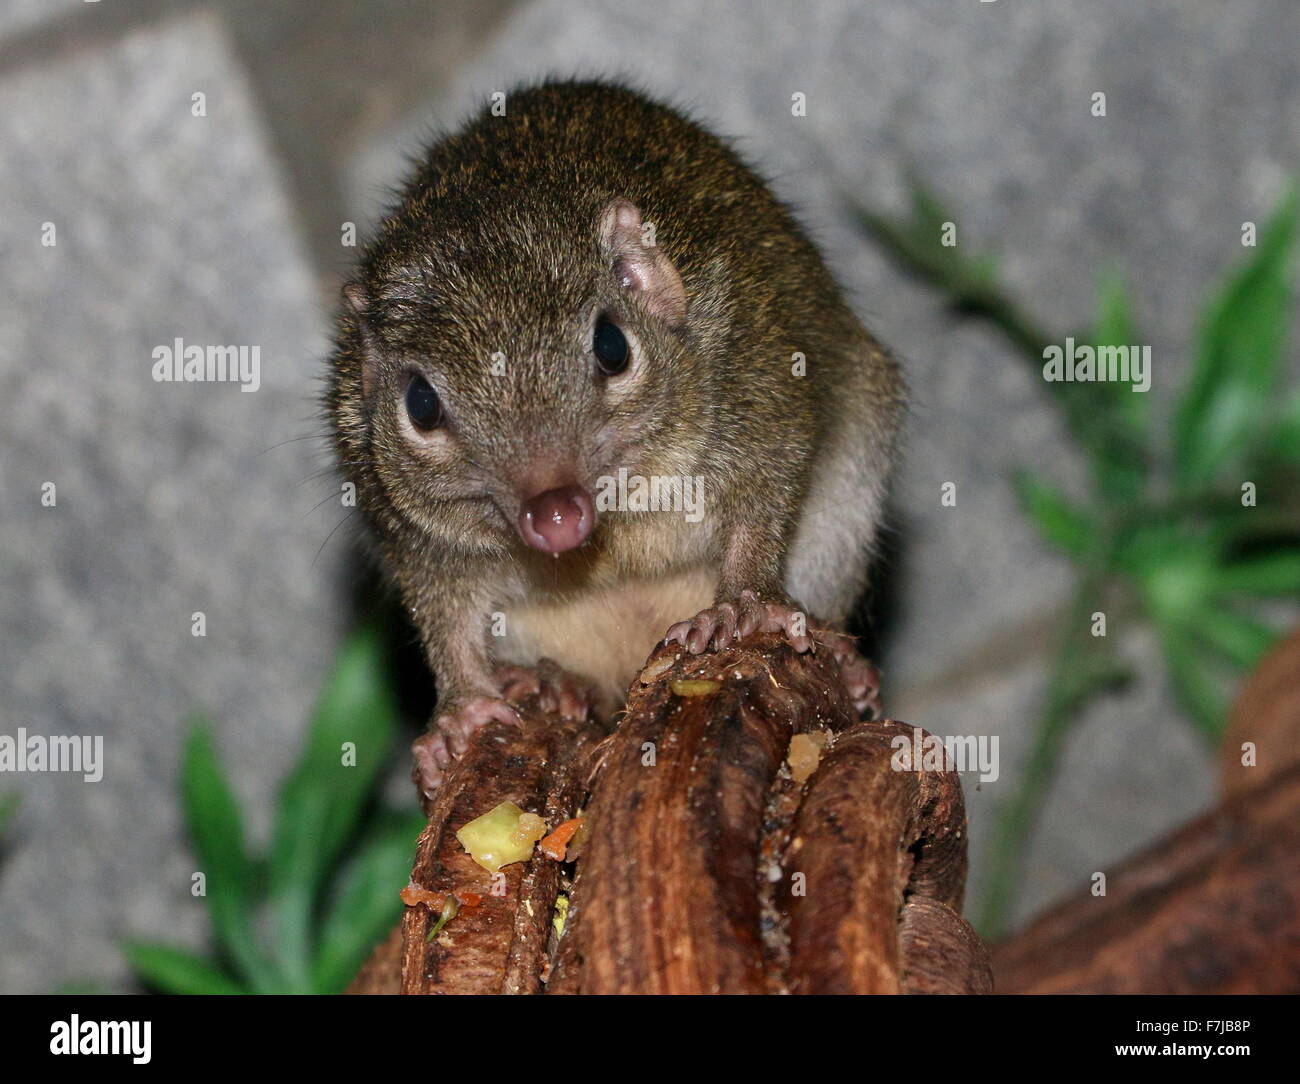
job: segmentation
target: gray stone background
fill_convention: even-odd
[[[916,400],[894,505],[895,557],[883,572],[898,600],[884,655],[890,713],[942,733],[999,733],[1002,779],[968,789],[975,892],[991,814],[1013,785],[1067,582],[1066,567],[1041,547],[1015,508],[1008,478],[1025,463],[1077,480],[1078,466],[1040,384],[995,334],[951,318],[933,292],[904,276],[854,229],[843,194],[898,211],[909,167],[949,198],[963,243],[997,250],[1012,289],[1049,328],[1086,324],[1103,271],[1125,268],[1155,360],[1156,396],[1178,385],[1200,301],[1240,252],[1239,223],[1268,217],[1300,152],[1300,5],[1287,0],[1119,0],[755,0],[319,1],[7,0],[0,4],[0,329],[3,517],[0,521],[0,731],[104,734],[108,769],[97,785],[54,775],[0,777],[23,801],[0,867],[0,991],[37,992],[85,981],[130,988],[116,942],[130,934],[201,943],[206,919],[188,891],[193,864],[179,822],[174,774],[185,712],[206,706],[257,835],[353,605],[360,563],[336,502],[315,414],[330,309],[351,250],[340,246],[341,222],[371,223],[403,160],[429,129],[453,123],[493,91],[542,73],[619,74],[690,108],[738,141],[814,228],[868,321],[905,361]],[[1143,676],[1125,695],[1097,707],[1076,731],[1029,856],[1021,917],[1205,807],[1214,792],[1206,755],[1175,716],[1149,642],[1115,628]],[[263,389],[153,383],[150,351],[173,340],[261,345]],[[958,508],[940,508],[939,486],[957,482]],[[1108,117],[1089,115],[1093,91],[1107,92]],[[189,635],[195,610],[208,614],[208,636]],[[792,92],[807,94],[808,116],[791,117]],[[57,507],[40,506],[44,481],[57,483]],[[207,117],[190,115],[193,92],[207,94]],[[57,247],[39,244],[45,221],[57,226]]]

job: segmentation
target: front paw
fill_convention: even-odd
[[[414,741],[412,745],[413,764],[412,777],[421,794],[430,799],[441,784],[452,759],[463,754],[473,733],[492,720],[513,723],[519,723],[518,713],[501,697],[481,695],[462,700],[453,700],[445,706],[441,705],[429,732]]]
[[[718,603],[702,611],[693,618],[674,624],[667,632],[663,643],[679,643],[693,654],[699,654],[710,648],[721,650],[742,639],[757,633],[770,632],[780,633],[796,651],[807,652],[813,645],[807,616],[787,602],[764,602],[752,591],[746,590],[734,601]]]
[[[533,667],[503,665],[496,668],[494,676],[505,698],[517,702],[535,695],[541,711],[557,713],[565,719],[584,720],[592,713],[596,695],[594,688],[589,682],[565,670],[552,660],[543,658]]]
[[[827,649],[837,663],[842,678],[859,715],[873,720],[883,718],[883,709],[880,693],[880,675],[877,667],[859,652],[856,641],[853,637],[825,626],[816,626],[813,630],[813,635],[819,649]]]
[[[879,691],[880,680],[877,668],[859,652],[853,637],[811,620],[806,614],[787,602],[763,602],[751,591],[743,591],[737,601],[719,603],[702,611],[693,618],[673,625],[668,631],[663,643],[681,643],[691,654],[700,654],[709,649],[721,650],[754,633],[780,633],[795,650],[802,653],[815,648],[828,651],[834,659],[858,713],[877,720],[883,714]]]

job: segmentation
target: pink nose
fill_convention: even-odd
[[[518,531],[526,544],[543,552],[557,554],[576,548],[588,538],[595,524],[595,511],[590,495],[581,486],[572,485],[550,490],[529,499],[523,503],[518,520]]]

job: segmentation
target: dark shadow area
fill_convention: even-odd
[[[372,618],[380,624],[385,637],[391,686],[396,692],[404,724],[408,732],[415,734],[422,732],[431,718],[436,697],[434,682],[423,653],[417,632],[407,616],[393,587],[387,583],[362,544],[354,541],[349,548],[346,566],[358,571],[353,580],[349,602],[352,627]],[[407,755],[403,744],[402,756]]]
[[[885,649],[903,613],[902,588],[906,555],[907,522],[899,510],[888,501],[884,519],[885,526],[879,534],[877,554],[872,564],[868,589],[856,605],[848,623],[848,631],[859,639],[859,646],[866,657],[878,663],[885,657]]]

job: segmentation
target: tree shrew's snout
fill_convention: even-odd
[[[588,490],[578,485],[567,485],[543,492],[522,501],[517,523],[518,531],[525,544],[542,552],[556,555],[577,548],[589,537],[595,525],[596,516],[594,504]]]

